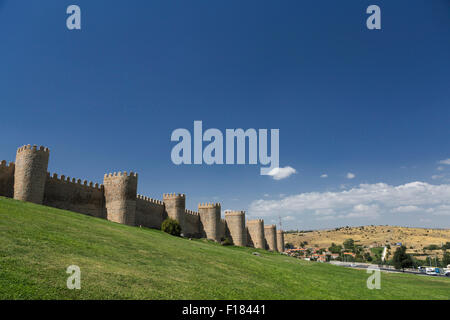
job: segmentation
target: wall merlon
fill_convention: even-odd
[[[122,171],[124,172],[115,172],[107,174],[104,175],[104,180],[110,180],[115,178],[126,177],[132,177],[137,178],[138,176],[138,174],[131,171],[128,174],[127,171]]]
[[[8,164],[6,160],[2,160],[0,163],[0,167],[9,168],[13,168],[15,167],[15,163],[13,162],[9,162]]]
[[[179,194],[174,193],[170,193],[168,194],[163,194],[163,199],[167,199],[180,198],[185,198],[185,194],[183,194],[177,193]]]
[[[155,199],[145,196],[138,194],[137,196],[137,200],[138,199],[149,202],[154,204],[161,205],[161,206],[164,205],[163,201]]]
[[[185,210],[185,213],[188,214],[192,215],[199,216],[199,212],[198,212],[191,210]]]
[[[247,224],[253,224],[262,223],[265,221],[262,219],[254,219],[252,220],[247,220]]]
[[[199,210],[201,208],[220,208],[221,206],[221,204],[219,203],[199,203],[198,206]]]
[[[103,189],[103,185],[98,183],[89,182],[86,180],[83,181],[83,184],[81,179],[77,179],[69,177],[61,174],[59,178],[57,173],[50,174],[48,171],[47,176],[48,178],[61,183],[67,183],[77,185],[88,188],[99,190]]]
[[[26,145],[21,147],[20,146],[17,150],[17,153],[20,153],[26,150],[30,150],[43,152],[48,153],[50,152],[49,148],[43,147],[45,146],[40,146],[38,150],[38,147],[36,145],[30,146],[32,145]]]
[[[229,211],[225,211],[225,216],[236,216],[245,215],[245,211],[235,211],[227,210]]]

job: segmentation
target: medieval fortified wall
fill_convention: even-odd
[[[7,164],[5,160],[0,162],[0,196],[72,211],[132,226],[139,226],[160,229],[163,221],[168,217],[179,221],[184,237],[207,238],[218,242],[227,237],[231,239],[234,245],[245,246],[284,252],[284,233],[273,225],[264,226],[264,221],[260,219],[245,221],[245,211],[225,211],[225,219],[221,219],[221,205],[217,203],[199,204],[197,212],[185,209],[186,198],[184,194],[164,194],[162,201],[137,194],[138,174],[131,172],[122,172],[111,174],[105,174],[103,184],[89,182],[56,174],[47,173],[50,152],[48,148],[27,145],[19,148],[16,155],[16,162]]]

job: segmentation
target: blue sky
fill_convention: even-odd
[[[326,228],[345,225],[390,224],[431,227],[450,227],[450,165],[445,160],[450,158],[450,0],[418,1],[220,1],[39,1],[0,0],[0,102],[2,121],[0,128],[0,159],[14,160],[16,147],[25,144],[42,144],[52,149],[49,171],[101,183],[104,173],[125,170],[139,172],[139,193],[159,199],[167,192],[187,193],[187,208],[194,210],[199,202],[221,202],[224,209],[248,210],[251,217],[264,217],[266,223],[277,222],[281,214],[284,229]],[[280,166],[296,168],[297,173],[281,180],[259,175],[260,165],[176,166],[170,160],[172,131],[180,127],[192,130],[194,120],[202,120],[204,128],[255,128],[280,129]],[[82,13],[82,31],[69,31],[66,27],[66,8],[71,4],[80,5]],[[366,8],[373,3],[381,7],[382,30],[366,29]]]

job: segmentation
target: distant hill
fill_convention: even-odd
[[[356,244],[358,244],[369,247],[380,247],[386,244],[394,245],[397,243],[401,243],[407,247],[409,253],[420,254],[435,254],[442,255],[442,250],[436,250],[431,251],[424,248],[434,244],[440,246],[444,243],[450,242],[450,229],[443,229],[413,228],[393,226],[362,226],[360,227],[346,227],[327,230],[318,230],[309,232],[291,233],[285,235],[285,241],[293,244],[298,247],[301,242],[308,241],[308,246],[315,247],[315,246],[329,248],[332,242],[336,244],[342,244],[345,240],[350,238],[354,239]]]
[[[324,264],[304,261],[280,254],[255,249],[220,245],[206,240],[192,240],[170,236],[160,231],[123,225],[84,215],[0,197],[0,299],[251,299],[447,299],[450,279],[426,277],[406,274],[382,274],[381,290],[370,290],[365,287],[369,275],[364,271]],[[67,276],[66,270],[71,264],[81,267],[81,290],[68,290],[66,286]]]

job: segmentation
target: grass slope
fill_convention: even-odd
[[[382,274],[380,291],[366,289],[367,272],[324,264],[303,261],[278,254],[250,248],[225,247],[203,240],[191,240],[169,236],[157,230],[131,227],[75,213],[17,201],[0,197],[0,299],[450,299],[450,279],[400,274]],[[66,285],[68,265],[78,265],[81,269],[81,290],[67,290]],[[261,256],[251,255],[255,251],[259,251]]]

